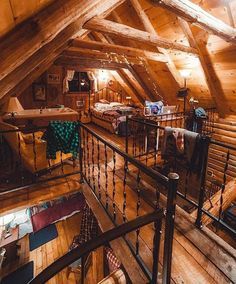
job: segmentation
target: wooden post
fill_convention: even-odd
[[[174,224],[175,214],[176,200],[177,186],[179,178],[178,174],[174,173],[170,173],[168,176],[169,180],[169,185],[167,198],[166,219],[165,231],[164,250],[163,271],[162,279],[163,283],[168,284],[172,283],[171,282],[171,276],[172,254],[173,238],[174,232]]]

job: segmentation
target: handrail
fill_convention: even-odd
[[[112,144],[108,142],[84,124],[80,122],[79,124],[91,134],[98,139],[103,143],[113,150],[121,156],[126,159],[127,162],[131,163],[135,166],[139,168],[146,174],[155,179],[163,185],[166,186],[168,186],[169,178],[148,167],[128,154],[113,144]]]
[[[83,244],[67,253],[58,259],[50,265],[27,284],[40,284],[44,283],[50,279],[66,267],[78,259],[108,242],[109,242],[148,224],[160,220],[164,215],[163,210],[159,209],[159,210],[149,214],[139,217],[134,220],[130,221],[110,230],[95,238]]]

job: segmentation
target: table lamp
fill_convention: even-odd
[[[10,113],[24,110],[22,106],[17,97],[10,97],[10,99],[3,105],[2,110],[5,113]]]

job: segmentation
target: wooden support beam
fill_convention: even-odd
[[[182,29],[188,40],[190,45],[198,50],[199,58],[201,65],[202,70],[204,74],[207,85],[213,100],[215,103],[220,116],[223,117],[225,116],[225,113],[229,113],[230,109],[227,103],[220,81],[215,72],[214,68],[207,50],[206,43],[201,39],[197,39],[194,35],[188,23],[180,18],[179,17],[179,21]]]
[[[81,24],[84,20],[83,16],[72,23],[63,30],[53,39],[47,44],[42,47],[30,57],[22,64],[16,68],[7,76],[0,80],[0,99],[2,104],[2,97],[5,101],[9,96],[15,95],[19,95],[21,93],[32,83],[30,78],[35,78],[35,79],[39,76],[49,68],[48,63],[44,64],[45,61],[53,63],[53,62],[59,55],[62,51],[68,47],[70,43],[70,39],[76,36],[82,36],[86,34],[86,30],[81,29]],[[102,4],[96,6],[96,9],[91,9],[86,15],[86,19],[91,18],[98,14],[100,15],[107,16],[111,11],[114,8],[121,3],[123,3],[123,0],[106,0],[100,3]],[[37,77],[33,74],[30,73],[36,72]],[[0,52],[0,58],[2,55],[1,50]],[[13,46],[17,49],[16,45]],[[37,72],[40,70],[41,73]]]
[[[229,42],[236,43],[236,29],[230,26],[219,19],[208,13],[199,6],[195,4],[188,0],[183,1],[181,0],[152,0],[152,2],[160,6],[169,10],[175,14],[188,21],[195,25],[199,26],[205,30],[218,36]]]
[[[109,37],[109,36],[106,37],[102,34],[95,32],[89,37],[95,38],[93,39],[101,41],[104,43],[108,43],[113,44],[115,43]],[[153,99],[150,96],[150,91],[146,92],[146,85],[145,87],[144,83],[140,77],[136,74],[136,76],[135,78],[138,83],[138,86],[140,86],[144,92],[143,95],[145,100],[146,99],[146,95],[151,101]],[[134,73],[135,72],[136,73],[134,69],[133,70],[133,66],[129,65],[127,66],[125,66],[131,70],[132,68]],[[127,77],[128,82],[132,85],[131,80],[131,78]],[[124,79],[124,77],[121,78]],[[142,98],[142,95],[141,96]]]
[[[155,46],[158,46],[167,49],[173,49],[184,52],[190,53],[197,54],[197,53],[196,49],[180,44],[172,42],[166,39],[162,38],[150,33],[133,28],[128,26],[111,21],[98,18],[93,18],[84,24],[82,27],[93,31],[97,31],[113,35],[120,37],[126,38]]]
[[[103,60],[92,60],[88,58],[75,58],[64,56],[60,56],[55,62],[56,65],[58,65],[70,68],[75,70],[79,70],[80,67],[83,68],[99,69],[116,70],[120,68],[127,68],[127,64],[114,62],[111,62]]]
[[[141,94],[139,92],[137,88],[135,88],[128,77],[124,71],[125,70],[119,69],[121,70],[117,70],[116,74],[117,73],[119,77],[120,75],[120,77],[123,81],[134,94],[142,104],[143,106],[145,101],[145,96],[144,96]]]
[[[36,15],[26,21],[4,37],[1,41],[0,46],[0,56],[1,60],[0,69],[0,80],[6,76],[25,61],[39,49],[48,43],[60,33],[65,28],[73,22],[80,18],[85,18],[81,23],[81,26],[86,19],[85,16],[91,9],[96,9],[96,7],[102,0],[85,0],[81,1],[69,0],[65,2],[64,0],[53,1],[53,3],[46,7]]]
[[[159,99],[160,100],[165,100],[163,99],[165,95],[161,88],[160,87],[156,79],[156,75],[154,71],[152,69],[149,63],[146,59],[143,59],[142,62],[144,64],[142,64],[148,76],[148,81],[149,79],[148,86],[144,80],[142,80],[138,74],[135,69],[136,69],[135,66],[133,66],[129,68],[140,82],[142,82],[142,85],[145,91],[151,90],[149,95],[150,99],[155,101]],[[118,14],[114,11],[113,10],[112,15],[117,22],[122,24],[122,20]]]
[[[62,57],[64,55],[69,57],[82,58],[84,57],[94,59],[96,60],[99,59],[111,62],[124,63],[128,64],[143,65],[143,62],[140,60],[134,57],[124,57],[114,54],[110,54],[104,53],[94,50],[79,48],[73,49],[75,48],[69,48],[62,53]]]
[[[159,35],[153,26],[150,20],[143,9],[142,8],[139,2],[139,0],[130,0],[130,1],[138,16],[146,31],[157,36]],[[178,70],[176,68],[174,63],[169,55],[167,50],[163,48],[159,47],[157,47],[157,50],[162,53],[163,53],[167,62],[167,67],[171,73],[178,85],[181,86],[182,84],[182,79],[180,75]]]
[[[142,57],[147,59],[159,62],[167,62],[167,61],[164,55],[160,53],[146,50],[142,50],[137,48],[129,47],[113,44],[104,43],[92,41],[76,39],[72,42],[72,47],[81,48],[85,48],[93,50],[97,50],[103,52],[128,56]]]
[[[144,104],[144,98],[141,96],[140,95],[136,89],[130,84],[129,80],[126,80],[120,73],[119,74],[120,70],[116,71],[110,71],[110,72],[114,78],[121,86],[130,97],[136,102],[141,103],[142,107]]]

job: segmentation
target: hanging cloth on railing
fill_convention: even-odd
[[[60,151],[65,154],[72,153],[73,157],[77,157],[78,150],[79,144],[79,139],[78,122],[66,121],[54,121],[50,122],[42,138],[44,140],[47,142],[47,146],[46,153],[48,159],[56,159],[56,151]]]
[[[201,171],[203,159],[202,151],[204,150],[204,141],[202,138],[202,136],[197,133],[182,129],[176,128],[166,127],[165,130],[162,145],[161,153],[164,160],[173,161],[170,163],[176,163],[176,160],[184,164],[191,171],[195,171],[199,173]]]
[[[74,237],[73,240],[72,244],[70,246],[69,250],[73,249],[86,242],[98,236],[99,227],[98,224],[97,220],[94,215],[92,211],[88,205],[86,203],[85,206],[82,212],[82,217],[80,229],[80,234]]]

